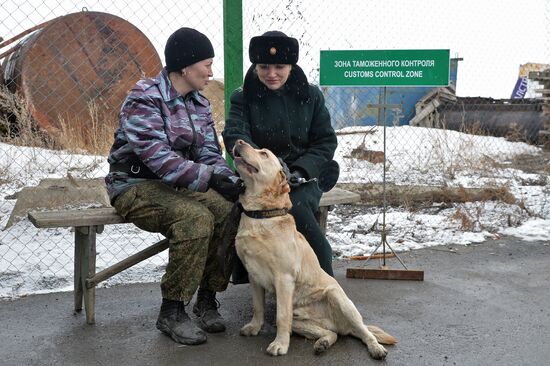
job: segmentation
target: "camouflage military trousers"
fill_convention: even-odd
[[[131,187],[115,199],[113,205],[119,214],[142,229],[151,232],[159,232],[169,239],[169,257],[165,272],[161,281],[161,290],[163,298],[189,303],[198,286],[215,291],[224,291],[230,279],[224,275],[216,253],[218,247],[221,243],[227,225],[239,225],[228,221],[231,217],[230,212],[233,204],[211,189],[204,193],[182,189],[177,191],[159,181],[147,181]],[[233,234],[237,230],[228,230]]]

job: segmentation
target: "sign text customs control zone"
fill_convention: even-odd
[[[449,50],[341,50],[339,51],[321,51],[320,60],[320,85],[346,86],[449,86]]]

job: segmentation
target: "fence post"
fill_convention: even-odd
[[[224,107],[226,119],[229,112],[230,98],[232,92],[241,85],[243,76],[243,48],[242,5],[242,0],[224,0],[223,4],[224,40],[224,98],[225,100]]]
[[[228,118],[230,106],[230,97],[233,91],[241,85],[243,76],[243,46],[242,7],[242,0],[223,0],[224,44],[224,106],[225,118]],[[228,154],[224,155],[230,167],[234,168],[232,157]]]

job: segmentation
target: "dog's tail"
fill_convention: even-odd
[[[367,325],[368,330],[372,333],[379,343],[388,345],[392,345],[397,343],[397,339],[380,328],[376,326],[372,325]]]
[[[330,285],[323,291],[327,299],[333,310],[337,310],[342,315],[342,319],[347,319],[352,324],[359,324],[363,327],[365,327],[371,332],[378,342],[383,344],[392,345],[397,343],[397,339],[376,326],[369,325],[369,326],[364,325],[362,317],[351,300],[347,296],[341,287],[337,285]]]

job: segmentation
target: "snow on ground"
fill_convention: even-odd
[[[437,204],[413,211],[402,208],[388,207],[385,217],[387,241],[395,251],[399,252],[438,245],[465,245],[498,238],[502,235],[516,236],[520,240],[550,240],[550,182],[547,176],[536,173],[526,173],[509,165],[510,159],[519,154],[535,155],[542,153],[539,148],[519,142],[509,142],[502,138],[470,135],[454,131],[403,126],[386,128],[386,181],[400,185],[415,185],[479,187],[506,187],[521,203],[511,204],[494,201],[447,205]],[[25,218],[13,226],[0,232],[0,297],[12,297],[33,293],[72,290],[74,234],[70,229],[37,229]],[[103,177],[108,170],[105,158],[32,148],[0,144],[0,228],[4,228],[15,203],[15,199],[5,199],[26,186],[36,185],[42,178],[60,178],[69,175],[80,178]],[[369,254],[380,244],[383,219],[383,209],[351,206],[339,206],[329,213],[327,235],[337,257]],[[384,128],[354,127],[339,131],[339,145],[335,157],[341,165],[340,183],[379,183],[383,181],[383,164],[375,164],[354,157],[354,148],[382,151],[384,146]],[[143,232],[132,225],[110,225],[98,236],[97,267],[100,270],[160,240],[160,235]],[[162,275],[167,255],[166,251],[125,271],[101,284],[108,285],[119,283],[158,281]]]

